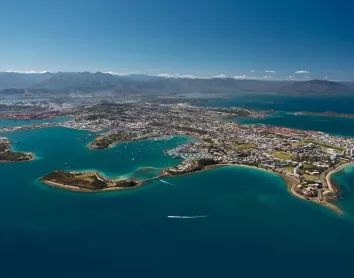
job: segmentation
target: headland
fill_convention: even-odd
[[[20,162],[23,162],[32,160],[36,157],[31,153],[25,152],[16,152],[12,151],[11,144],[11,142],[8,138],[4,137],[0,137],[0,163]]]

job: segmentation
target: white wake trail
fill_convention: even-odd
[[[210,216],[208,215],[196,215],[194,216],[167,216],[167,218],[180,219],[191,219],[202,218],[206,218]]]
[[[171,183],[160,179],[159,181],[166,184],[173,186],[177,186]]]

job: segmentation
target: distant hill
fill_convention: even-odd
[[[230,78],[193,79],[185,78],[170,78],[142,75],[130,75],[122,76],[99,72],[95,73],[85,72],[60,72],[56,73],[32,74],[10,73],[0,73],[0,89],[24,89],[39,90],[43,92],[51,92],[55,93],[72,91],[82,93],[90,92],[91,93],[109,92],[113,94],[158,94],[198,92],[205,93],[226,93],[228,94],[246,92],[273,92],[285,94],[338,94],[354,92],[354,84],[350,83],[341,83],[324,80],[298,81],[276,81],[254,80],[238,80]]]
[[[354,92],[354,82],[343,82],[343,84],[347,86],[349,89],[350,87],[351,92]]]
[[[47,79],[52,77],[54,74],[50,73],[45,73],[39,74],[33,73],[35,74],[27,74],[12,72],[0,72],[0,90],[13,88],[20,89],[30,88],[35,85]]]
[[[100,88],[113,87],[117,84],[117,76],[103,73],[99,72],[95,73],[84,72],[76,73],[64,73],[61,72],[54,74],[51,78],[45,79],[41,82],[37,82],[34,86],[35,88],[60,90],[63,89]]]
[[[347,86],[347,85],[336,82],[324,80],[312,80],[308,81],[294,82],[291,84],[287,84],[281,88],[280,87],[279,93],[295,94],[336,94],[349,93],[354,91]]]

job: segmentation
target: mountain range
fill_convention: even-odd
[[[86,72],[82,72],[34,73],[28,74],[12,72],[0,72],[0,89],[2,94],[8,94],[15,92],[20,92],[24,90],[34,92],[39,91],[56,93],[65,92],[98,93],[104,91],[108,91],[114,94],[153,94],[186,93],[196,92],[205,93],[224,93],[261,92],[272,92],[286,94],[335,94],[354,93],[354,82],[336,82],[325,80],[293,81],[278,81],[238,79],[228,78],[193,79],[189,78],[171,78],[143,75],[125,75],[123,76],[99,72],[94,73]]]

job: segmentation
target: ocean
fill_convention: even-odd
[[[339,113],[350,114],[354,114],[354,95],[332,96],[311,96],[283,95],[268,93],[259,93],[257,94],[239,94],[234,96],[227,100],[219,100],[206,102],[201,102],[195,105],[205,107],[209,106],[214,107],[230,107],[235,106],[252,109],[261,110],[276,110],[276,112],[268,115],[263,119],[235,118],[235,121],[242,124],[262,124],[308,130],[320,131],[334,135],[354,137],[354,118],[335,117],[308,115],[299,115],[295,116],[293,112],[326,112],[330,111]]]
[[[343,217],[324,207],[298,199],[289,194],[282,179],[274,174],[246,167],[227,167],[190,175],[163,179],[174,186],[156,180],[138,189],[100,193],[82,193],[53,188],[39,182],[38,178],[56,169],[76,170],[95,169],[110,177],[130,175],[152,175],[154,170],[177,164],[178,160],[163,155],[162,150],[189,141],[187,137],[178,137],[166,142],[149,140],[119,144],[107,150],[88,150],[87,145],[95,136],[91,132],[56,127],[44,129],[5,134],[14,142],[19,141],[15,146],[15,150],[35,152],[39,159],[23,163],[1,164],[0,225],[0,278],[29,277],[194,277],[346,277],[352,274],[352,256],[354,245],[354,214],[349,210]],[[188,219],[168,218],[168,216],[198,216],[206,217]],[[344,208],[353,200],[349,194],[342,204]],[[350,180],[354,179],[354,172],[349,172]]]

